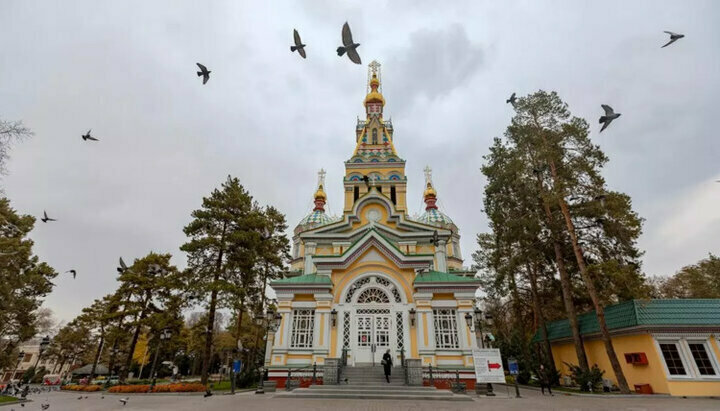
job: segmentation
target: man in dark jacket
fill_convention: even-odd
[[[390,382],[389,377],[391,374],[392,362],[392,358],[390,353],[390,349],[388,349],[384,355],[383,354],[382,364],[384,368],[384,373],[386,377],[386,379],[388,383]]]

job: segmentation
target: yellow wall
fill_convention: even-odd
[[[614,348],[630,389],[634,390],[634,384],[650,384],[654,393],[670,394],[676,396],[707,396],[720,394],[720,381],[671,381],[667,379],[661,355],[657,350],[652,336],[648,334],[636,334],[638,335],[617,336],[612,338]],[[602,340],[595,340],[583,341],[589,365],[597,364],[606,373],[602,376],[617,385],[617,379],[613,372]],[[574,343],[552,344],[552,350],[556,367],[563,375],[570,375],[569,370],[565,363],[578,364]],[[624,353],[644,352],[648,360],[648,365],[634,365],[626,363]],[[720,350],[713,337],[710,344],[715,352],[716,358],[720,358]]]

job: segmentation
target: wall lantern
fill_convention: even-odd
[[[337,312],[335,309],[331,309],[333,310],[330,312],[331,323],[332,327],[336,327],[337,321]]]
[[[468,328],[472,328],[473,326],[473,315],[468,312],[467,312],[464,317]]]
[[[411,308],[409,312],[409,318],[411,327],[414,327],[415,325],[417,311],[413,308]]]

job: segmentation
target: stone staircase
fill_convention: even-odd
[[[336,399],[368,399],[391,400],[428,400],[451,401],[473,401],[469,396],[454,394],[448,390],[439,390],[434,387],[408,386],[404,385],[404,375],[402,367],[393,367],[391,375],[391,382],[387,383],[381,366],[374,367],[347,367],[343,369],[340,385],[313,385],[307,388],[299,388],[292,391],[275,395],[275,398],[313,398]]]

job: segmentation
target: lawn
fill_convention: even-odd
[[[17,401],[18,399],[14,397],[8,396],[0,395],[0,404],[4,403],[9,402]]]

